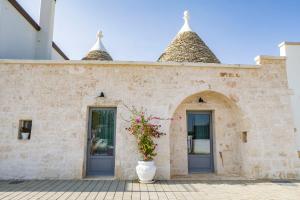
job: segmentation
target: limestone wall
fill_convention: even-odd
[[[89,107],[117,107],[115,176],[121,179],[136,179],[135,171],[138,155],[134,138],[125,131],[129,114],[124,105],[146,108],[150,114],[166,118],[174,116],[178,112],[184,116],[181,120],[163,123],[162,129],[168,134],[158,141],[158,155],[155,160],[158,167],[157,178],[168,179],[173,175],[187,174],[187,169],[184,154],[186,150],[184,137],[186,124],[184,112],[188,108],[199,110],[208,109],[215,112],[215,173],[226,174],[238,174],[242,176],[258,178],[294,178],[300,175],[300,164],[295,145],[295,137],[293,129],[289,92],[287,86],[284,57],[261,57],[255,66],[213,64],[192,64],[125,62],[63,61],[22,61],[4,60],[0,61],[0,179],[19,178],[81,178],[85,176],[85,168],[88,116]],[[27,141],[17,140],[18,124],[20,119],[32,119],[33,123],[31,139]],[[207,99],[207,105],[197,105],[195,101],[200,95]],[[246,131],[248,136],[247,144],[241,141],[241,134]],[[105,95],[104,99],[96,98],[102,90]],[[178,154],[178,147],[183,148],[182,152]],[[220,151],[223,156],[223,164],[220,155]]]

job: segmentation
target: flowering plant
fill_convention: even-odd
[[[130,110],[132,114],[130,118],[130,125],[126,130],[131,134],[135,136],[137,141],[139,153],[143,156],[143,161],[151,161],[157,154],[155,151],[157,144],[152,140],[166,134],[159,130],[161,126],[161,125],[154,123],[162,120],[166,120],[167,119],[158,118],[160,117],[147,116],[143,110],[138,110],[134,108]]]

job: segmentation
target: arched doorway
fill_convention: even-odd
[[[171,175],[185,175],[189,174],[189,153],[191,153],[191,148],[195,149],[197,147],[188,145],[188,132],[190,120],[189,117],[189,113],[210,113],[211,121],[211,139],[211,149],[213,165],[212,172],[219,174],[230,175],[240,175],[242,171],[242,154],[243,150],[242,145],[242,134],[244,129],[243,124],[243,117],[242,113],[234,101],[223,94],[213,91],[205,91],[190,96],[184,99],[177,107],[173,115],[174,119],[180,117],[181,121],[175,120],[171,122],[170,129],[170,146],[171,168]],[[193,141],[193,145],[201,145],[200,143]]]

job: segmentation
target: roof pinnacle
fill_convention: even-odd
[[[190,17],[189,12],[187,9],[185,12],[184,10],[184,14],[183,18],[184,20],[184,24],[180,30],[179,33],[185,32],[192,31],[192,30],[189,24]]]
[[[103,38],[103,34],[102,31],[98,31],[97,34],[96,38],[97,40],[93,47],[89,50],[91,51],[98,50],[102,51],[106,51],[106,50],[101,40]]]
[[[188,23],[190,17],[189,12],[187,9],[185,12],[184,10],[184,14],[183,18],[185,21],[185,23]]]
[[[81,60],[94,60],[111,61],[113,60],[105,48],[101,40],[103,38],[103,34],[102,31],[98,31],[96,37],[96,42],[85,57]]]
[[[102,31],[98,31],[97,34],[97,35],[96,39],[100,39],[103,38],[103,34]]]
[[[184,22],[182,27],[175,37],[168,46],[158,59],[159,62],[188,62],[199,63],[197,62],[204,63],[221,63],[218,59],[205,43],[198,35],[196,32],[193,32],[189,25],[189,12],[185,11],[183,16]]]

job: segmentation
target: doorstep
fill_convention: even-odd
[[[83,180],[115,180],[117,179],[113,176],[86,176],[88,177],[84,177]]]
[[[218,181],[223,180],[221,181],[242,180],[248,180],[246,181],[253,180],[257,180],[252,178],[243,177],[236,175],[218,175],[214,173],[192,173],[194,174],[182,175],[176,175],[171,177],[171,180],[199,180],[208,181]]]

